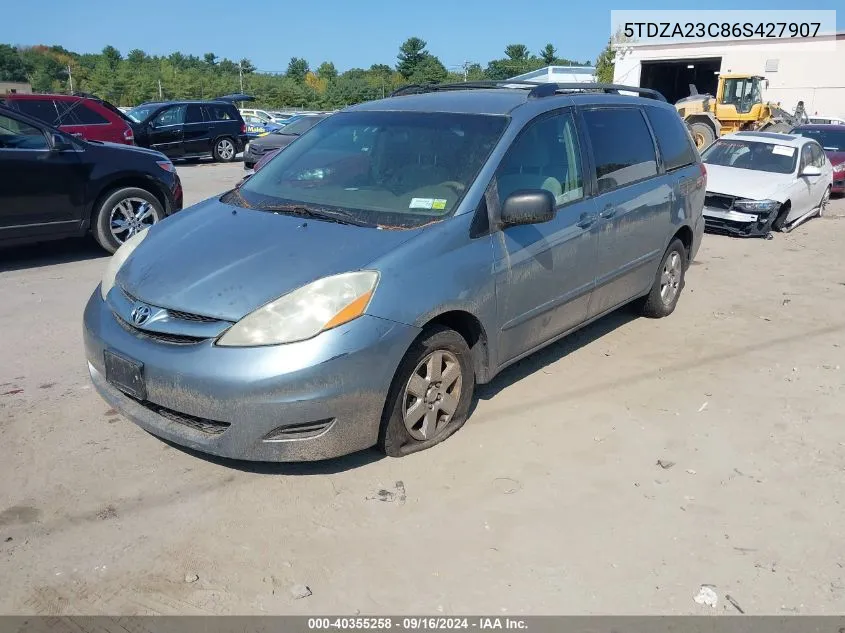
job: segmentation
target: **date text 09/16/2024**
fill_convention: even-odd
[[[365,630],[384,631],[393,629],[415,631],[454,630],[502,630],[506,629],[515,630],[523,630],[528,629],[525,620],[519,618],[505,617],[404,617],[400,618],[382,617],[339,617],[335,618],[308,618],[308,630],[329,630],[333,629],[350,630]]]

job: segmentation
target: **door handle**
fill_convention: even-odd
[[[577,226],[581,228],[588,228],[594,224],[596,220],[596,214],[590,213],[582,213],[578,222]]]
[[[600,216],[603,219],[609,219],[614,217],[617,211],[616,207],[612,206],[613,205],[608,205],[601,211]]]

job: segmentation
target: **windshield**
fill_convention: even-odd
[[[323,117],[303,117],[285,125],[285,126],[278,130],[277,133],[289,135],[301,135],[319,122]]]
[[[819,129],[803,129],[799,128],[794,130],[790,133],[816,140],[825,150],[835,152],[845,152],[845,129],[840,130],[836,129],[825,130]]]
[[[136,123],[140,123],[144,121],[156,110],[156,106],[146,106],[142,105],[131,109],[125,114]]]
[[[262,208],[300,204],[340,209],[367,223],[402,228],[418,226],[443,218],[453,212],[495,146],[508,122],[506,117],[489,115],[409,112],[346,112],[329,117],[291,145],[252,177],[238,190],[248,206]]]
[[[775,173],[792,173],[795,168],[798,148],[766,142],[749,141],[736,139],[723,140],[713,143],[702,155],[703,162],[708,164]]]

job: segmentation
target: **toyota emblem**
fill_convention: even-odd
[[[150,317],[152,312],[150,307],[142,304],[135,306],[131,313],[131,318],[134,324],[138,326],[143,325]]]

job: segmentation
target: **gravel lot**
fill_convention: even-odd
[[[845,524],[843,518],[845,373],[845,199],[834,200],[829,215],[767,242],[707,236],[675,315],[657,322],[619,312],[511,368],[479,392],[477,407],[465,428],[440,447],[397,461],[368,452],[321,464],[269,465],[216,461],[169,446],[114,413],[89,385],[81,341],[81,312],[107,261],[92,241],[76,240],[0,252],[0,604],[0,612],[33,614],[480,613],[737,613],[726,593],[749,614],[838,613],[845,599]],[[225,189],[242,177],[242,164],[179,166],[189,204]],[[702,584],[713,585],[719,600],[715,609],[692,601]]]

